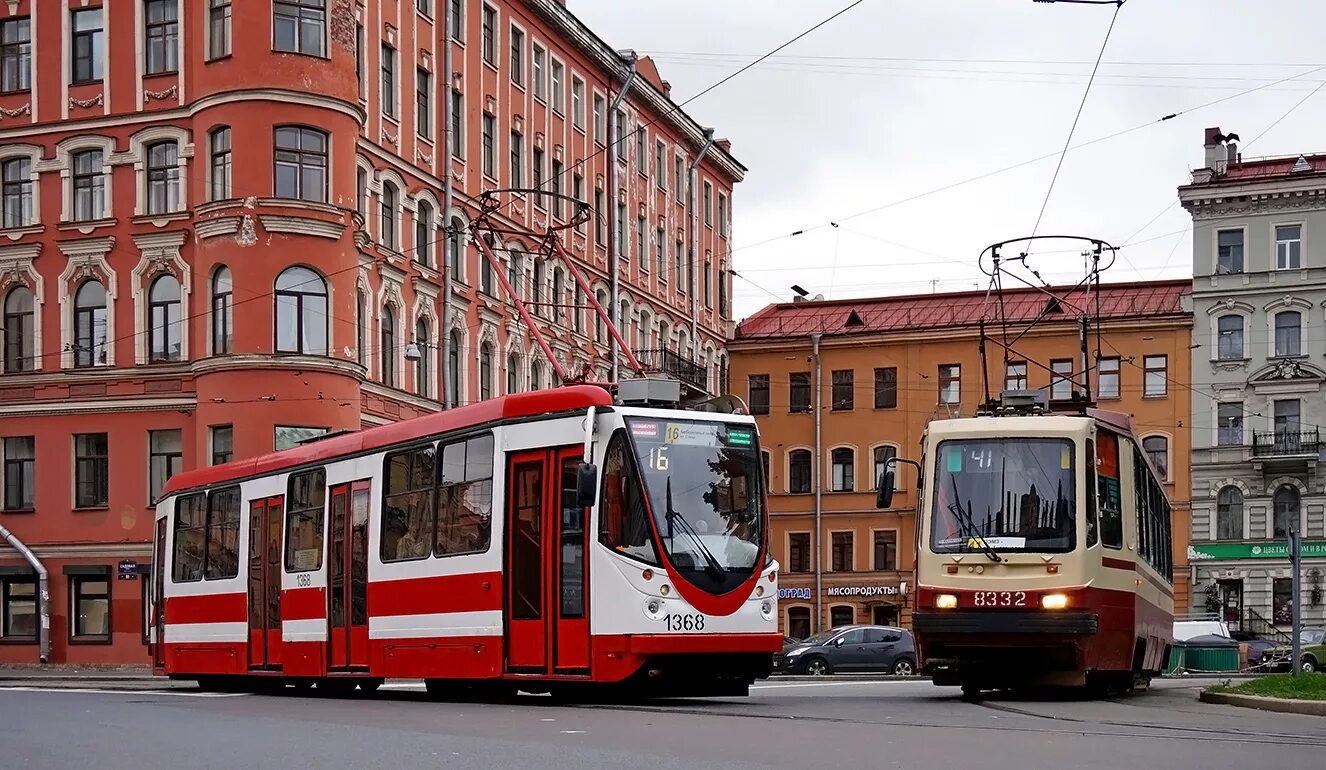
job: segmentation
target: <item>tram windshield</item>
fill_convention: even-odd
[[[676,419],[627,418],[627,429],[661,544],[672,562],[694,585],[720,594],[736,587],[756,570],[764,535],[759,463],[754,426]]]
[[[931,520],[931,549],[937,553],[980,552],[1027,552],[1054,553],[1072,551],[1075,545],[1076,501],[1074,444],[1067,439],[1001,438],[942,441],[936,457],[933,510]]]

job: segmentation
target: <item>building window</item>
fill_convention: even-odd
[[[1240,315],[1224,315],[1217,319],[1218,349],[1218,356],[1220,360],[1236,360],[1244,358],[1244,317]]]
[[[495,145],[495,116],[485,112],[482,119],[481,137],[482,143],[482,170],[484,175],[491,178],[496,178],[495,164],[496,160]]]
[[[624,201],[617,204],[617,214],[615,240],[617,255],[621,258],[624,268],[629,267],[629,254],[627,250],[627,236],[628,228],[626,214],[626,205]]]
[[[832,382],[832,411],[848,411],[854,409],[854,370],[833,370],[831,374]]]
[[[489,400],[493,395],[493,350],[491,344],[485,341],[480,347],[479,364],[479,376],[480,400]]]
[[[1217,496],[1216,529],[1216,540],[1239,540],[1244,538],[1244,517],[1243,512],[1244,500],[1242,492],[1238,487],[1228,486],[1220,490]]]
[[[415,390],[419,395],[430,398],[432,393],[431,384],[431,351],[429,331],[424,319],[419,318],[416,324],[414,341],[419,349],[419,357],[416,362],[415,371]]]
[[[1273,401],[1273,434],[1277,451],[1295,454],[1303,453],[1300,430],[1301,404],[1300,399],[1278,399]]]
[[[380,318],[380,343],[379,352],[381,367],[381,378],[382,384],[388,387],[396,387],[396,370],[397,348],[395,338],[395,321],[394,314],[390,306],[384,306]]]
[[[170,275],[162,275],[152,282],[149,292],[148,323],[149,361],[176,361],[181,359],[181,291],[179,281]]]
[[[1288,625],[1293,623],[1293,608],[1295,600],[1293,593],[1292,578],[1273,578],[1272,591],[1272,605],[1273,623],[1277,625]]]
[[[449,0],[449,8],[448,25],[450,37],[454,40],[459,41],[463,41],[464,23],[464,8],[465,4],[464,0]]]
[[[685,201],[686,186],[683,181],[685,172],[685,161],[683,155],[677,155],[674,157],[673,176],[673,185],[675,200],[680,203]]]
[[[1144,397],[1158,397],[1166,395],[1168,382],[1167,369],[1167,356],[1163,355],[1144,356]]]
[[[421,200],[416,206],[414,243],[415,261],[422,265],[431,267],[431,253],[433,236],[432,232],[434,215],[431,205]]]
[[[308,268],[295,266],[288,268],[279,275],[275,283],[275,311],[276,349],[278,353],[293,353],[313,355],[327,355],[329,322],[326,284],[322,277]]]
[[[794,413],[810,413],[810,372],[797,372],[789,374],[789,410]]]
[[[273,441],[274,451],[280,451],[302,445],[327,433],[329,429],[317,427],[275,425],[273,433]]]
[[[431,79],[431,74],[423,68],[417,68],[416,75],[416,129],[419,136],[427,137],[431,134],[432,118],[431,95],[432,88]]]
[[[1056,400],[1067,400],[1073,397],[1073,384],[1072,379],[1073,365],[1071,360],[1060,359],[1051,361],[1052,382],[1051,387],[1051,399]]]
[[[392,250],[398,250],[398,241],[396,224],[399,205],[399,192],[395,185],[389,182],[383,182],[380,198],[380,224],[379,241],[385,247]]]
[[[1277,225],[1275,229],[1276,249],[1276,270],[1292,269],[1302,268],[1301,253],[1302,242],[1300,225]]]
[[[874,368],[874,409],[893,409],[897,407],[897,367]]]
[[[533,96],[540,101],[546,100],[545,68],[546,64],[546,52],[544,48],[535,42],[532,46],[532,76]]]
[[[788,538],[789,550],[788,571],[795,573],[802,573],[811,571],[811,562],[810,557],[811,549],[809,533],[789,533]]]
[[[855,608],[847,605],[840,605],[830,608],[830,621],[832,629],[844,626],[851,625],[855,622]]]
[[[810,614],[810,609],[803,606],[788,607],[786,632],[788,637],[794,640],[806,639],[811,635]]]
[[[455,88],[450,91],[451,97],[450,134],[448,140],[450,144],[452,157],[461,159],[465,157],[465,138],[464,126],[466,125],[463,98],[463,93]]]
[[[75,508],[97,508],[106,506],[108,502],[108,440],[105,432],[94,434],[78,434],[74,435],[75,477]]]
[[[147,162],[147,174],[146,178],[147,190],[147,213],[152,214],[172,213],[181,210],[180,168],[178,162],[179,144],[173,140],[153,143],[146,148]]]
[[[896,530],[885,530],[873,532],[874,546],[874,570],[879,571],[889,571],[897,569],[897,538],[898,534]]]
[[[647,236],[646,238],[647,225],[646,218],[642,215],[637,218],[636,228],[636,243],[635,254],[641,271],[646,272],[649,270],[649,261],[647,257],[646,248]],[[706,305],[710,304],[706,300]]]
[[[835,572],[852,572],[854,567],[853,558],[853,532],[831,532],[831,569]]]
[[[769,395],[770,380],[768,374],[748,375],[748,393],[750,413],[754,415],[762,415],[769,414]]]
[[[293,126],[288,126],[275,129],[274,178],[274,197],[326,203],[328,199],[327,172],[328,168],[328,134],[315,129]]]
[[[69,576],[69,591],[71,599],[71,613],[70,632],[71,640],[77,642],[109,642],[111,633],[109,580],[107,574],[94,575],[77,574]]]
[[[704,217],[704,224],[711,227],[713,223],[712,210],[712,196],[713,194],[711,182],[705,181],[702,186],[702,209]]]
[[[1276,314],[1274,318],[1274,355],[1278,357],[1289,357],[1301,355],[1301,338],[1302,314],[1296,311],[1283,311]]]
[[[24,286],[16,286],[5,296],[3,321],[4,351],[4,373],[12,373],[35,370],[35,312],[34,297],[30,289]]]
[[[232,17],[231,0],[209,0],[208,29],[208,59],[215,59],[231,55],[232,37]]]
[[[595,221],[595,241],[598,246],[606,245],[607,229],[606,211],[604,207],[604,193],[602,189],[596,189],[594,196],[595,201],[592,215]]]
[[[1217,232],[1217,261],[1216,270],[1217,274],[1239,274],[1244,272],[1244,232],[1240,229],[1233,230],[1221,230]]]
[[[1120,359],[1116,357],[1098,359],[1098,397],[1104,399],[1116,399],[1120,397]]]
[[[839,448],[831,450],[831,490],[837,492],[854,491],[854,451],[849,448]]]
[[[1237,446],[1243,444],[1243,425],[1244,411],[1242,402],[1222,402],[1217,405],[1217,444],[1221,446]]]
[[[166,483],[171,477],[181,471],[183,465],[182,434],[180,430],[149,431],[150,448],[149,453],[150,483],[150,498],[152,503],[157,502]]]
[[[326,0],[274,0],[273,7],[274,50],[322,57],[326,55]]]
[[[230,270],[222,265],[214,274],[212,284],[211,313],[212,341],[212,353],[217,356],[231,353],[233,338],[233,285]]]
[[[225,200],[231,198],[232,162],[231,129],[227,127],[220,127],[212,131],[209,138],[211,183],[211,197],[213,201]]]
[[[1168,467],[1168,439],[1162,436],[1149,436],[1142,439],[1142,447],[1154,468],[1159,478],[1163,482],[1169,480]]]
[[[106,215],[106,180],[102,150],[86,150],[72,154],[73,221],[89,221],[99,219]]]
[[[517,85],[523,85],[524,81],[523,64],[524,42],[524,33],[513,26],[510,31],[510,80]]]
[[[29,511],[35,508],[35,436],[8,437],[3,440],[4,488],[4,511]]]
[[[606,104],[604,97],[596,93],[593,97],[592,103],[593,111],[593,138],[596,144],[600,145],[604,144],[606,133],[605,116]]]
[[[145,49],[145,75],[151,75],[178,71],[178,44],[179,40],[178,7],[176,0],[145,0]]]
[[[453,330],[449,336],[448,365],[448,398],[450,403],[454,405],[460,405],[462,396],[461,381],[461,361],[462,339],[459,330]]]
[[[108,297],[102,284],[93,279],[82,284],[75,294],[74,325],[74,365],[80,368],[105,365],[108,359],[107,327],[108,323]]]
[[[497,13],[496,9],[485,4],[482,10],[481,30],[482,48],[482,55],[484,62],[495,67],[497,66],[497,57],[495,35]]]
[[[523,186],[523,152],[524,146],[523,135],[513,130],[510,137],[510,173],[509,182],[512,187],[519,188]]]
[[[1028,386],[1028,381],[1027,376],[1028,370],[1028,366],[1026,362],[1008,362],[1006,367],[1005,390],[1012,391],[1026,390]]]
[[[2,170],[3,202],[3,217],[2,226],[7,229],[27,226],[34,221],[33,211],[34,207],[33,190],[31,175],[31,160],[27,158],[12,158],[0,164]]]
[[[628,159],[628,146],[626,142],[626,112],[620,108],[614,111],[615,123],[612,138],[616,156],[618,160],[625,161]]]
[[[519,361],[516,353],[512,353],[508,358],[506,365],[506,377],[507,385],[505,393],[509,394],[519,392]]]
[[[103,79],[105,44],[103,18],[103,9],[99,7],[72,11],[71,20],[72,39],[71,44],[71,76],[73,84],[81,84],[97,82]]]
[[[396,103],[397,99],[396,78],[396,51],[384,43],[381,48],[381,93],[380,97],[382,113],[387,116],[394,118],[397,113]]]
[[[0,640],[9,642],[26,641],[34,642],[38,639],[37,581],[35,577],[11,577],[0,577]]]
[[[896,448],[892,446],[878,446],[873,449],[873,475],[870,480],[872,486],[878,488],[878,483],[882,476],[890,467],[897,454]]]
[[[544,189],[547,181],[544,171],[544,152],[542,148],[536,146],[532,148],[532,184],[534,188],[540,190]],[[541,196],[535,196],[534,205],[542,209],[547,209],[546,200]]]
[[[584,109],[584,93],[585,85],[583,80],[577,76],[572,75],[571,96],[572,118],[574,127],[583,131],[585,114]]]
[[[812,478],[812,459],[810,450],[797,450],[789,451],[789,493],[796,494],[804,494],[811,492]]]
[[[231,462],[233,455],[233,427],[229,424],[210,427],[210,465],[219,465]]]
[[[29,18],[16,18],[0,22],[0,91],[8,93],[27,91],[31,89],[31,22]]]
[[[1287,538],[1291,528],[1301,531],[1300,520],[1300,493],[1296,487],[1285,485],[1276,490],[1273,499],[1273,507],[1272,538],[1277,539]]]
[[[939,404],[959,404],[961,399],[961,365],[953,365],[939,365],[938,370]]]

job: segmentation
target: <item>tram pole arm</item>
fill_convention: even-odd
[[[531,334],[548,360],[560,382],[566,382],[566,373],[559,364],[553,352],[529,313],[523,302],[516,292],[506,276],[501,263],[483,238],[475,238],[474,241],[487,260],[493,272],[506,293],[513,303],[525,324],[529,327]]]
[[[622,352],[630,365],[638,375],[643,376],[647,373],[623,338],[609,314],[595,298],[593,290],[559,241],[554,241],[554,247],[557,255],[565,265],[573,278],[598,316],[604,323],[609,333],[617,342]]]

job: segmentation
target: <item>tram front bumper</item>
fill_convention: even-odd
[[[1063,612],[1033,611],[1029,612],[971,611],[918,611],[913,613],[913,630],[919,634],[956,635],[988,634],[1007,635],[1095,635],[1099,629],[1099,616],[1092,612]]]

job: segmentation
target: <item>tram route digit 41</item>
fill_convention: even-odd
[[[666,625],[668,631],[703,631],[705,626],[705,615],[696,613],[668,613],[663,619]]]

